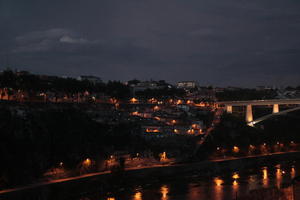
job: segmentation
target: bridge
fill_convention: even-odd
[[[275,115],[279,115],[283,114],[300,109],[300,106],[280,112],[279,105],[300,105],[300,99],[270,99],[268,100],[259,100],[239,101],[230,101],[216,102],[217,105],[224,105],[226,109],[227,113],[232,113],[232,110],[233,106],[245,106],[246,108],[246,115],[245,119],[248,125],[250,126],[254,126],[254,124],[258,123],[271,117]],[[257,105],[269,105],[273,106],[273,113],[259,118],[255,120],[253,120],[252,106],[256,106]]]

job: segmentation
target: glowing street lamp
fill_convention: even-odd
[[[153,109],[154,111],[158,111],[160,109],[159,106],[155,106]]]
[[[236,153],[238,153],[240,151],[239,147],[235,146],[233,148],[233,152]]]
[[[235,180],[240,178],[239,174],[236,172],[232,175],[233,180],[234,178]]]
[[[214,181],[217,186],[221,186],[224,182],[223,180],[219,178],[215,178]]]
[[[137,99],[133,97],[133,98],[130,99],[130,102],[133,103],[137,103],[138,101],[138,99]]]
[[[90,166],[92,162],[91,159],[88,158],[84,160],[83,163],[84,166],[89,167]]]
[[[182,100],[177,100],[176,104],[179,104],[177,105],[182,104]]]

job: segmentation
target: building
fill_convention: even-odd
[[[177,83],[177,88],[187,89],[191,89],[196,88],[198,87],[198,83],[195,81],[182,81]]]
[[[132,87],[134,92],[143,91],[149,89],[161,89],[165,87],[166,86],[163,86],[159,84],[157,83],[159,82],[153,81],[146,81],[138,83],[136,85],[130,86]]]

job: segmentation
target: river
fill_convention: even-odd
[[[82,194],[75,198],[75,200],[156,200],[222,200],[241,199],[254,192],[261,193],[262,188],[268,188],[269,192],[280,191],[284,191],[286,199],[294,200],[296,199],[300,199],[300,195],[295,197],[297,190],[299,194],[299,187],[294,188],[291,186],[283,186],[289,184],[294,177],[300,174],[300,163],[292,162],[266,166],[260,166],[253,169],[249,169],[241,171],[225,172],[227,173],[210,176],[205,176],[196,174],[192,174],[188,176],[182,176],[178,175],[166,180],[149,180],[149,183],[146,182],[141,185],[136,185],[128,187],[120,187],[116,188],[111,191],[99,192],[94,192]],[[262,192],[266,194],[266,189]]]

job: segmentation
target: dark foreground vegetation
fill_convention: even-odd
[[[91,172],[101,171],[107,160],[118,152],[127,156],[137,157],[137,153],[141,155],[144,152],[150,152],[153,159],[160,159],[159,155],[164,151],[173,152],[174,156],[178,156],[180,152],[191,153],[192,147],[195,142],[193,138],[182,136],[176,136],[172,138],[160,138],[151,140],[147,140],[142,136],[139,123],[134,122],[110,123],[99,123],[92,119],[85,108],[92,105],[36,103],[32,104],[28,103],[24,104],[9,102],[1,102],[0,107],[0,155],[1,159],[0,172],[0,189],[13,187],[39,181],[44,180],[46,172],[65,170],[63,176],[73,176]],[[121,163],[125,161],[119,160]]]
[[[78,109],[67,105],[61,106],[36,106],[14,107],[5,105],[1,105],[0,110],[0,154],[1,158],[0,173],[0,186],[3,187],[27,183],[42,177],[43,173],[54,166],[58,166],[62,160],[66,167],[74,168],[86,158],[94,158],[100,161],[106,159],[111,152],[117,150],[129,150],[133,152],[138,152],[145,147],[144,140],[134,133],[137,128],[134,124],[128,123],[124,124],[112,125],[97,123],[89,118],[86,114]]]

